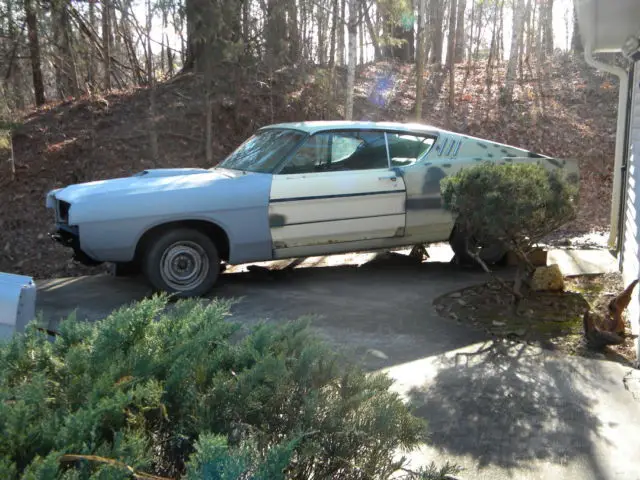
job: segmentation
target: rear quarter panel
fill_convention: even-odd
[[[513,163],[537,163],[549,169],[560,170],[565,178],[572,183],[579,184],[579,167],[577,161],[551,158],[523,149],[474,137],[452,133],[445,133],[440,135],[426,157],[418,163],[398,170],[405,180],[407,191],[407,235],[417,242],[430,242],[447,241],[455,223],[455,218],[450,212],[444,209],[441,202],[440,181],[447,176],[456,174],[462,168],[485,161],[492,161],[498,164]]]

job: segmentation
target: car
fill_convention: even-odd
[[[440,179],[476,162],[538,162],[552,169],[560,169],[573,181],[577,181],[578,167],[575,161],[555,159],[519,148],[426,125],[394,122],[310,121],[262,126],[215,167],[148,169],[127,177],[76,184],[47,192],[46,206],[55,212],[55,227],[51,237],[74,251],[74,260],[90,265],[111,261],[121,271],[141,271],[155,289],[183,297],[201,296],[211,291],[219,277],[223,262],[230,265],[280,259],[395,248],[449,241],[456,254],[465,255],[461,246],[467,241],[456,227],[455,217],[441,206]],[[482,245],[481,256],[491,264],[506,254],[497,245]]]

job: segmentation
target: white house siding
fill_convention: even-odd
[[[622,272],[625,286],[635,279],[640,278],[640,61],[635,64],[635,77],[633,81],[630,125],[629,152],[625,204],[624,213],[624,235],[622,249]],[[633,333],[639,334],[640,327],[639,323],[640,315],[640,298],[639,294],[640,288],[636,287],[633,298],[628,310],[628,317],[631,321]]]

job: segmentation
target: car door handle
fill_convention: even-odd
[[[395,174],[391,174],[387,175],[378,177],[378,180],[382,181],[387,180],[397,181],[397,175]]]

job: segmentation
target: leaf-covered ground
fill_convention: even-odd
[[[150,167],[210,167],[204,156],[204,133],[203,82],[193,74],[184,74],[158,86],[156,104],[160,156],[151,158],[148,146],[148,92],[143,89],[114,92],[106,96],[52,104],[26,114],[14,137],[16,176],[12,177],[9,162],[0,161],[0,270],[42,278],[100,272],[106,267],[86,268],[70,262],[70,252],[54,244],[47,235],[52,226],[52,217],[43,204],[47,190],[73,183],[128,175]],[[525,67],[511,106],[502,108],[497,100],[505,69],[494,69],[489,82],[485,64],[456,67],[456,110],[449,110],[446,72],[432,67],[425,72],[426,87],[422,122],[440,127],[514,145],[557,157],[578,158],[582,169],[581,191],[582,201],[579,216],[561,236],[583,236],[601,244],[608,223],[616,120],[617,90],[612,77],[596,71],[582,61],[563,54],[540,67]],[[331,86],[325,69],[309,67],[278,72],[272,79],[257,71],[228,72],[233,87],[213,100],[214,164],[262,125],[282,121],[342,118],[345,71],[340,70],[337,85]],[[377,63],[363,66],[358,70],[354,119],[413,121],[415,70],[410,64]],[[8,149],[0,149],[0,160],[8,156]]]
[[[620,275],[616,273],[611,274],[571,276],[565,278],[565,289],[561,292],[530,292],[515,311],[511,300],[512,296],[500,286],[491,282],[450,293],[438,298],[433,304],[440,315],[464,323],[469,323],[499,337],[507,337],[571,355],[578,355],[593,358],[605,358],[631,366],[635,360],[635,352],[632,338],[627,338],[623,345],[611,346],[601,352],[594,352],[586,348],[583,336],[583,316],[586,311],[605,312],[607,303],[624,289]],[[627,331],[630,332],[630,326],[627,321]]]

